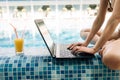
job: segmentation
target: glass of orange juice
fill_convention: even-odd
[[[20,55],[24,53],[23,51],[24,43],[24,39],[22,38],[18,38],[14,39],[15,51],[17,55]]]

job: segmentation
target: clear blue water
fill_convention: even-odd
[[[90,20],[86,19],[86,18],[81,21],[78,19],[73,19],[75,18],[71,19],[59,19],[59,23],[57,25],[55,24],[56,20],[56,19],[53,18],[52,20],[51,18],[46,20],[45,21],[46,25],[48,28],[51,36],[54,41],[55,42],[59,43],[63,43],[68,44],[80,41],[80,42],[83,41],[80,37],[80,31],[82,28],[86,28],[86,26],[90,26],[90,24],[92,20],[90,18]],[[24,46],[27,47],[41,47],[45,46],[45,45],[42,38],[41,37],[33,20],[27,20],[24,22],[19,20],[17,21],[13,20],[13,22],[12,22],[16,28],[18,33],[19,34],[23,32],[25,26],[26,28],[25,27],[24,38]],[[14,43],[15,35],[13,28],[5,21],[1,22],[0,23],[0,48],[12,48],[14,47]],[[87,21],[88,20],[87,25],[86,22],[84,22]],[[28,23],[30,24],[25,24]],[[24,24],[21,24],[22,23]]]
[[[76,31],[72,29],[70,30],[62,30],[59,34],[59,35],[58,37],[54,31],[50,31],[50,34],[52,38],[54,41],[54,42],[63,43],[69,43],[76,42],[81,40],[79,36],[79,30],[77,31],[76,29]],[[45,46],[45,45],[38,31],[37,30],[35,34],[34,34],[30,31],[25,31],[25,33],[24,40],[25,38],[24,44],[25,42],[24,46],[27,47],[36,47],[41,46],[39,47]],[[5,48],[14,47],[14,42],[13,41],[15,37],[15,34],[10,35],[12,36],[7,35],[9,36],[5,36],[6,34],[5,33],[7,32],[3,31],[5,32],[0,32],[1,37],[0,38],[0,47]],[[22,31],[17,32],[19,33]]]

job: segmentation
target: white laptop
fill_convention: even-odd
[[[67,48],[69,44],[67,44],[55,43],[51,37],[49,32],[43,20],[41,19],[38,19],[34,20],[38,30],[42,38],[45,43],[45,45],[46,45],[48,50],[53,58],[89,58],[94,57],[94,55],[86,53],[80,53],[77,55],[73,55],[70,50],[67,49]]]

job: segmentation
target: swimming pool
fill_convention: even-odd
[[[59,22],[60,25],[56,27],[55,22],[55,20],[47,19],[46,22],[46,24],[49,30],[51,37],[54,41],[54,42],[59,43],[69,44],[74,42],[83,41],[80,37],[80,32],[81,28],[79,23],[81,22],[78,20],[73,20],[75,19],[68,20],[68,19],[63,21],[62,18]],[[28,53],[32,55],[35,54],[32,52],[34,52],[38,55],[40,51],[40,48],[46,48],[45,44],[38,31],[36,26],[35,25],[33,20],[26,22],[27,23],[29,23],[26,28],[24,34],[24,47],[26,55]],[[5,55],[4,53],[8,53],[6,54],[7,56],[14,55],[15,53],[14,46],[14,42],[15,34],[13,30],[10,26],[11,25],[6,24],[6,22],[1,22],[0,27],[0,44],[1,42],[0,47],[0,55]],[[14,21],[15,24],[13,25],[18,25],[20,26],[16,28],[19,30],[17,31],[20,36],[21,34],[24,30],[20,25],[20,23],[16,24],[18,23]],[[23,23],[25,24],[25,22]],[[46,53],[48,53],[47,51]],[[22,29],[19,29],[20,28]]]
[[[50,34],[54,41],[60,43],[69,43],[74,42],[81,41],[79,34],[80,34],[80,30],[85,27],[91,25],[91,22],[89,22],[93,20],[90,19],[88,17],[85,23],[85,18],[81,19],[77,18],[77,19],[75,18],[71,19],[73,18],[59,19],[58,23],[57,21],[56,23],[56,19],[52,19],[46,18],[48,19],[44,19],[47,26],[50,32]],[[24,30],[23,26],[24,27],[25,27],[24,37],[25,41],[25,47],[33,47],[42,46],[40,47],[44,46],[44,43],[40,35],[34,22],[34,20],[13,20],[10,22],[14,24],[13,25],[18,29],[18,34],[21,35],[21,34]],[[3,22],[0,22],[0,43],[3,43],[1,44],[0,45],[0,47],[8,48],[10,47],[14,47],[13,40],[15,38],[15,34],[12,27],[4,20]]]
[[[57,34],[53,32],[55,31],[50,31],[51,36],[54,41],[54,42],[63,43],[67,43],[76,42],[80,40],[79,33],[81,31],[73,30],[63,30],[59,35],[55,35]],[[29,31],[27,31],[26,30],[24,39],[25,41],[25,47],[36,47],[40,46],[41,47],[45,46],[42,38],[41,37],[41,36],[37,30],[35,34],[33,34]],[[14,47],[13,39],[15,38],[15,34],[11,34],[11,38],[10,36],[5,36],[7,35],[3,32],[0,32],[0,34],[2,37],[0,39],[0,44],[1,42],[0,47],[5,48]]]
[[[5,27],[8,27],[0,24],[0,79],[3,80],[47,80],[119,80],[120,78],[120,71],[111,70],[106,67],[102,62],[101,58],[98,54],[94,57],[89,59],[82,58],[74,59],[55,59],[51,57],[49,52],[43,52],[47,50],[41,37],[38,31],[33,23],[32,23],[28,25],[30,29],[26,29],[24,39],[25,37],[25,55],[17,56],[16,57],[13,43],[13,39],[15,38],[15,35],[13,31],[9,31],[11,30]],[[56,42],[65,43],[69,43],[73,42],[82,41],[82,40],[79,36],[80,29],[88,25],[88,27],[90,22],[82,24],[78,21],[74,20],[67,23],[65,21],[61,21],[66,24],[59,23],[63,26],[58,26],[57,29],[56,29],[53,24],[55,22],[52,20],[49,25],[49,28],[51,36],[54,40]],[[21,31],[23,30],[19,30],[19,33],[23,32]],[[83,22],[86,22],[84,19]],[[83,26],[81,28],[80,24],[81,25]],[[46,56],[43,55],[48,55]]]

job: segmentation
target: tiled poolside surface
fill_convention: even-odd
[[[0,56],[0,80],[120,80],[120,71],[116,70],[111,70],[109,69],[102,63],[101,58],[98,54],[94,55],[96,56],[92,58],[86,58],[68,59],[56,59],[51,57],[49,53],[48,54],[43,56],[41,55],[36,55],[38,56],[32,55],[25,55],[17,56],[15,55],[10,57],[4,56]],[[43,49],[42,48],[40,53],[44,52],[42,51]]]

